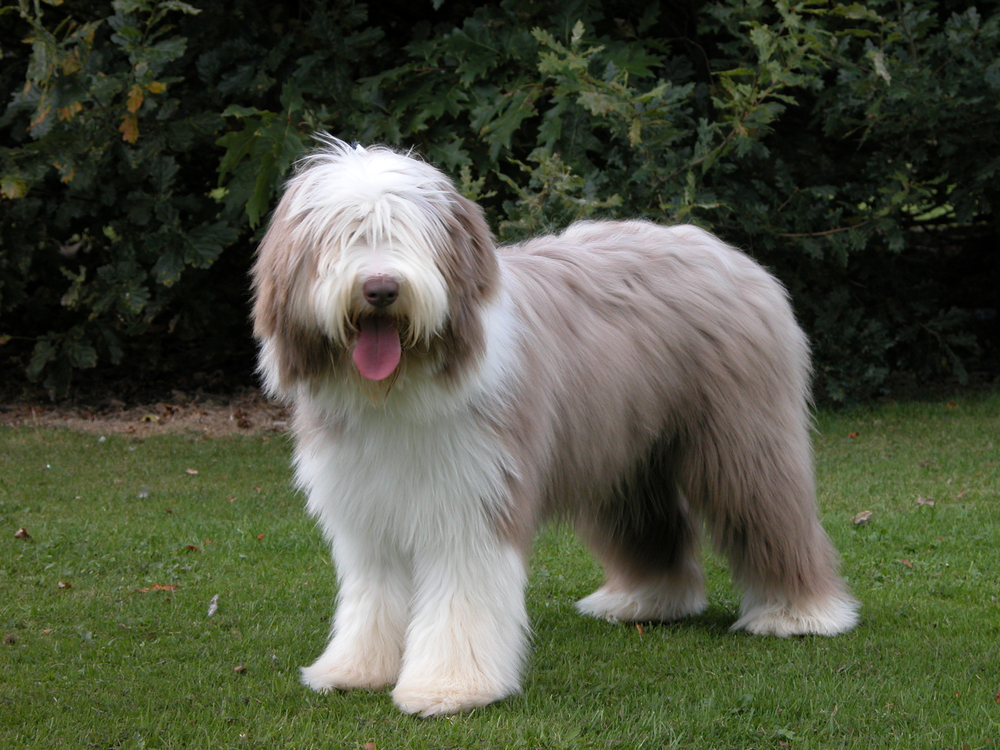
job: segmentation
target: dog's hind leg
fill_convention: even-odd
[[[707,605],[702,572],[698,556],[700,537],[698,523],[692,518],[687,502],[675,487],[667,456],[654,451],[652,457],[616,488],[610,500],[579,515],[576,521],[577,532],[604,568],[606,581],[598,590],[577,603],[577,609],[584,614],[612,621],[670,621],[701,613]]]
[[[837,571],[837,554],[819,522],[815,500],[810,446],[806,426],[773,420],[750,429],[733,427],[706,431],[684,460],[687,494],[708,522],[716,548],[728,558],[732,576],[744,591],[740,617],[733,627],[754,633],[784,636],[807,634],[835,635],[852,629],[858,621],[858,608]],[[724,439],[707,440],[705,435],[723,435]]]

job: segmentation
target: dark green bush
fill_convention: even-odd
[[[177,341],[203,341],[206,359],[219,352],[217,342],[245,340],[245,273],[254,241],[286,171],[320,128],[350,140],[412,145],[454,175],[464,192],[484,203],[502,240],[556,229],[587,215],[697,222],[750,252],[786,282],[815,347],[819,396],[839,400],[878,393],[891,370],[965,376],[997,334],[974,320],[996,315],[997,170],[1000,166],[1000,15],[953,2],[695,2],[637,6],[626,2],[507,0],[488,4],[315,2],[279,3],[122,0],[36,6],[24,0],[4,16],[1,87],[11,101],[0,121],[0,331],[8,357],[57,394],[64,391],[74,370],[106,363],[156,362],[159,351]]]

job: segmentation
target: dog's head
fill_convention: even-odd
[[[493,241],[479,207],[458,194],[451,180],[426,162],[384,147],[360,148],[326,136],[320,149],[302,160],[287,186],[260,247],[252,272],[254,333],[262,344],[261,366],[269,392],[289,395],[298,384],[325,378],[358,378],[370,387],[386,389],[409,367],[446,377],[457,375],[482,347],[481,305],[491,297],[497,284],[498,270]]]

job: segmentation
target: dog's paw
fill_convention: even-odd
[[[430,682],[418,684],[399,684],[393,691],[392,695],[395,705],[405,713],[418,715],[425,718],[455,714],[485,706],[508,696],[511,691],[492,691],[474,688],[464,688],[454,685],[438,685]]]
[[[582,614],[612,622],[667,622],[699,614],[707,607],[707,600],[702,586],[692,586],[681,588],[666,588],[661,586],[645,585],[632,588],[604,586],[578,602],[575,607]]]
[[[851,631],[859,622],[859,604],[846,594],[804,604],[791,605],[786,603],[745,601],[741,616],[733,626],[731,630],[744,630],[753,634],[783,637],[812,634],[832,636]]]
[[[333,690],[366,689],[377,690],[393,683],[396,678],[396,671],[384,667],[378,670],[377,665],[366,663],[353,663],[346,660],[321,657],[312,665],[301,668],[301,680],[304,685],[318,692],[327,692]]]

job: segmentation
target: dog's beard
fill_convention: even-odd
[[[390,393],[406,367],[405,359],[401,359],[395,370],[386,378],[382,380],[372,380],[362,377],[357,378],[360,389],[372,406],[376,407],[380,407],[384,405]]]

